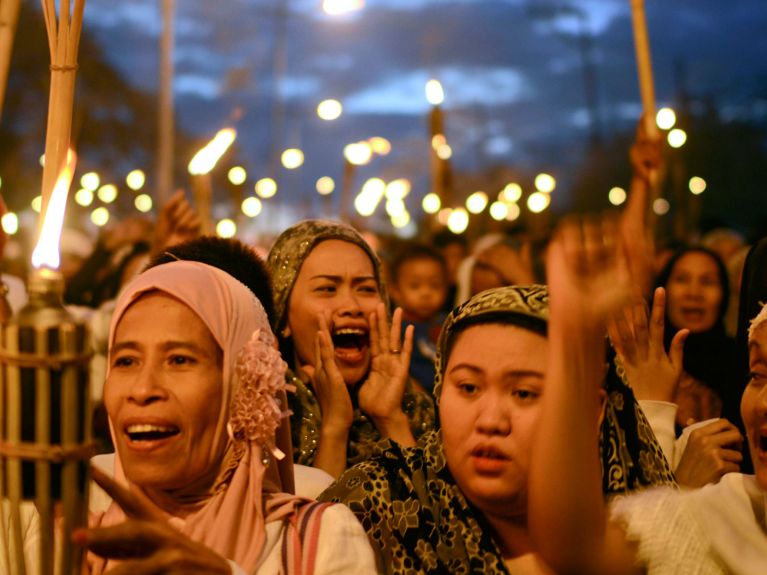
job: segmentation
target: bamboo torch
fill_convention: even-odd
[[[59,20],[56,19],[56,8],[54,0],[42,0],[43,12],[47,31],[51,63],[51,79],[45,150],[45,163],[43,173],[41,214],[45,214],[53,187],[65,161],[65,157],[70,145],[70,141],[77,61],[85,0],[74,0],[74,6],[70,15],[70,0],[64,0],[60,3]]]
[[[232,128],[226,128],[219,131],[212,140],[196,153],[188,165],[188,170],[191,176],[192,190],[198,212],[202,221],[202,230],[204,234],[210,233],[212,226],[212,183],[210,173],[219,160],[232,144],[236,138],[236,130]]]
[[[0,119],[2,116],[2,112],[9,73],[13,41],[17,25],[20,5],[20,0],[0,0]]]
[[[9,503],[8,524],[3,513],[1,529],[10,535],[4,560],[14,574],[80,575],[83,553],[81,547],[70,544],[69,535],[73,529],[87,525],[89,475],[89,460],[94,451],[91,436],[91,411],[88,373],[89,341],[86,324],[75,320],[60,303],[65,283],[59,271],[59,240],[68,190],[74,170],[73,153],[55,184],[42,225],[40,238],[32,256],[33,269],[28,282],[29,303],[0,327],[0,498]],[[39,515],[40,533],[39,547],[31,551],[24,545],[22,517],[29,514],[31,508]]]
[[[639,85],[647,136],[653,139],[657,138],[657,128],[655,121],[656,106],[651,54],[644,5],[644,0],[631,0],[632,18]]]

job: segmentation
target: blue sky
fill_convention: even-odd
[[[544,168],[561,172],[563,179],[577,167],[588,139],[591,117],[584,101],[582,58],[577,46],[581,32],[591,35],[601,122],[606,133],[630,130],[640,110],[636,77],[628,0],[368,0],[363,12],[335,19],[320,13],[320,0],[178,0],[177,4],[176,81],[175,86],[178,121],[189,131],[204,137],[226,124],[236,108],[244,111],[238,148],[239,159],[264,176],[268,171],[275,92],[284,103],[285,119],[277,141],[305,148],[307,162],[302,174],[268,174],[285,180],[292,198],[313,202],[312,183],[321,174],[340,178],[342,146],[351,141],[381,134],[393,141],[394,153],[378,163],[377,170],[423,181],[428,161],[424,83],[434,76],[445,86],[448,133],[457,166],[473,169],[501,162],[533,171]],[[684,64],[686,88],[694,95],[713,99],[726,117],[767,121],[767,1],[741,0],[725,4],[718,0],[647,1],[647,9],[659,102],[674,102],[676,89],[675,68]],[[159,0],[87,0],[85,24],[105,48],[107,54],[130,81],[150,91],[157,87]],[[273,9],[283,1],[290,9],[285,25],[286,65],[281,77],[275,78],[273,57],[278,20]],[[330,126],[313,116],[316,103],[330,97],[342,100],[346,114]],[[427,191],[423,182],[413,193],[418,198]],[[550,7],[561,8],[552,16]]]

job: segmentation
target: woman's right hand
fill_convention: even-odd
[[[310,380],[322,414],[322,427],[339,431],[343,430],[347,432],[352,423],[353,417],[353,407],[348,388],[340,371],[335,363],[333,342],[328,327],[327,318],[323,315],[319,315],[319,329],[315,337],[315,352],[314,365],[301,365],[301,370]]]
[[[340,371],[335,362],[333,345],[328,326],[328,319],[322,313],[319,317],[319,329],[315,337],[315,360],[313,365],[304,365],[300,368],[304,376],[310,379],[316,399],[319,403],[321,414],[320,439],[313,465],[325,471],[334,477],[339,477],[346,467],[346,457],[349,431],[353,421],[353,407],[348,388]]]
[[[727,473],[739,471],[742,460],[741,450],[743,439],[741,434],[737,427],[725,419],[718,419],[691,431],[684,452],[675,471],[676,478],[679,484],[687,487],[698,488],[710,483],[717,482]]]
[[[120,562],[108,571],[110,575],[230,575],[232,571],[231,564],[223,557],[204,545],[189,538],[163,520],[137,496],[95,467],[91,469],[92,479],[119,505],[128,518],[125,522],[107,527],[76,530],[72,536],[73,541],[106,560]]]

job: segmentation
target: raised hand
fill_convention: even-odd
[[[742,460],[741,450],[743,439],[737,427],[725,419],[718,419],[690,432],[686,447],[675,471],[676,478],[680,485],[697,488],[707,484],[716,482],[727,473],[739,471]]]
[[[571,219],[560,225],[550,246],[547,261],[547,276],[550,293],[551,316],[562,322],[574,322],[583,329],[604,330],[608,319],[630,301],[634,288],[620,237],[616,220],[610,217]]]
[[[152,253],[159,253],[173,245],[196,238],[200,235],[202,225],[199,215],[187,200],[182,190],[177,190],[163,207],[158,216],[152,249]]]
[[[384,304],[379,302],[375,312],[369,316],[371,365],[368,377],[360,388],[358,397],[360,407],[365,414],[369,416],[384,437],[389,437],[404,445],[415,445],[415,440],[410,429],[407,417],[402,410],[402,400],[408,376],[413,343],[413,327],[409,326],[405,331],[404,339],[401,340],[402,308],[395,309],[390,326]]]
[[[665,302],[665,290],[660,287],[655,290],[649,324],[644,300],[638,300],[631,306],[613,316],[608,325],[608,332],[619,359],[625,370],[628,381],[638,399],[673,402],[677,387],[683,372],[683,346],[689,330],[683,329],[675,334],[667,354],[664,345]]]
[[[334,477],[338,477],[346,469],[346,456],[349,431],[353,421],[353,407],[348,388],[340,371],[335,362],[333,345],[328,326],[328,318],[321,313],[319,317],[319,329],[315,338],[315,356],[314,365],[304,365],[299,368],[310,380],[322,414],[320,434],[320,441],[315,458],[314,466],[322,469]]]
[[[118,565],[109,570],[110,575],[170,575],[193,574],[226,575],[232,573],[230,564],[222,557],[204,545],[188,538],[159,517],[141,498],[120,485],[113,479],[94,467],[91,471],[92,477],[100,487],[106,491],[121,508],[128,518],[124,523],[108,527],[76,530],[72,536],[73,541],[106,560],[120,561]]]

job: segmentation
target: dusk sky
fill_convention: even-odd
[[[334,18],[321,12],[321,0],[177,0],[175,91],[178,123],[202,139],[229,123],[235,109],[243,110],[236,160],[252,171],[252,179],[269,175],[277,179],[283,195],[314,202],[313,181],[326,174],[340,180],[344,144],[375,135],[392,140],[392,155],[374,160],[362,176],[411,177],[416,183],[409,203],[414,211],[427,190],[429,157],[424,86],[428,78],[438,78],[444,86],[448,137],[458,169],[473,170],[503,162],[531,172],[546,169],[565,181],[583,156],[591,128],[591,114],[585,103],[580,37],[589,35],[596,80],[599,125],[604,135],[632,129],[640,113],[631,25],[629,0],[368,0],[362,11]],[[720,0],[648,0],[647,7],[659,104],[672,104],[680,86],[693,96],[713,100],[724,119],[745,119],[764,124],[767,114],[767,1],[745,0],[725,3]],[[158,75],[158,39],[161,29],[158,0],[87,0],[85,27],[95,36],[111,60],[132,83],[154,92]],[[269,173],[270,141],[305,149],[306,163],[299,173]],[[324,98],[336,98],[344,104],[344,116],[331,123],[318,120],[314,108]],[[283,78],[274,78],[275,31],[285,24],[286,65]],[[273,82],[287,111],[280,135],[272,134]],[[274,14],[278,6],[288,6],[289,16],[283,21]]]

